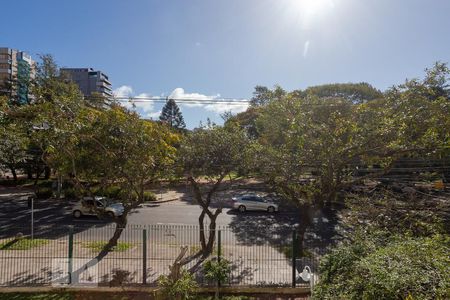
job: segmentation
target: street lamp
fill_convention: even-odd
[[[31,238],[33,241],[34,237],[34,202],[37,191],[36,187],[35,186],[34,195],[28,198],[28,206],[30,207],[31,211]],[[42,124],[32,126],[32,129],[36,131],[43,130],[47,130],[51,128],[47,122],[43,122]]]

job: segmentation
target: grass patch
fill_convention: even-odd
[[[0,250],[26,250],[37,247],[42,246],[49,243],[49,240],[45,239],[33,239],[33,240],[26,238],[22,239],[17,239],[5,242],[1,242],[0,245]]]
[[[94,242],[88,242],[83,244],[84,249],[85,248],[88,248],[96,252],[101,251],[107,243],[108,242],[102,242],[96,241]],[[112,251],[117,252],[123,252],[128,250],[132,248],[134,244],[130,243],[122,242],[118,242],[116,246],[112,248]]]

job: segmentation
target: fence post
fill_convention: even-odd
[[[217,242],[218,247],[217,252],[217,260],[220,265],[221,255],[221,230],[218,230],[218,234],[217,238],[218,244]],[[221,285],[221,282],[219,278],[218,280],[218,287],[222,286]]]
[[[295,230],[293,230],[292,235],[292,287],[294,287],[295,289],[296,283],[296,252],[297,246],[296,248],[297,240],[297,235]]]
[[[69,285],[72,284],[73,263],[73,229],[74,229],[73,225],[69,225],[69,231],[68,250],[68,283]]]
[[[142,235],[143,241],[143,279],[143,284],[147,284],[147,230],[145,229],[143,229],[143,237]]]

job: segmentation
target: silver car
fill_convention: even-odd
[[[98,215],[98,212],[101,211],[105,213],[109,216],[115,218],[113,217],[118,217],[122,215],[124,211],[124,206],[120,203],[108,203],[107,199],[103,197],[95,197],[94,199],[90,197],[85,197],[75,205],[72,210],[72,214],[75,218],[79,218],[84,215],[94,216]]]
[[[278,210],[278,205],[261,196],[257,195],[244,195],[232,198],[233,208],[237,209],[241,212],[244,212],[248,210],[257,210],[266,211],[270,213],[277,212]]]

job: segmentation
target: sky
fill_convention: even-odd
[[[380,90],[384,90],[409,78],[422,77],[425,69],[437,61],[450,62],[450,0],[177,0],[16,0],[0,0],[2,13],[0,20],[0,46],[26,51],[34,57],[46,53],[52,54],[61,67],[91,67],[103,71],[109,76],[116,94],[120,96],[158,96],[199,100],[193,103],[179,103],[189,129],[195,127],[208,118],[221,124],[220,114],[228,110],[236,113],[246,109],[246,105],[211,104],[211,100],[222,98],[249,99],[256,85],[272,87],[277,84],[287,90],[302,89],[311,86],[329,83],[368,82]],[[144,118],[158,118],[162,103],[140,102],[135,107]]]

